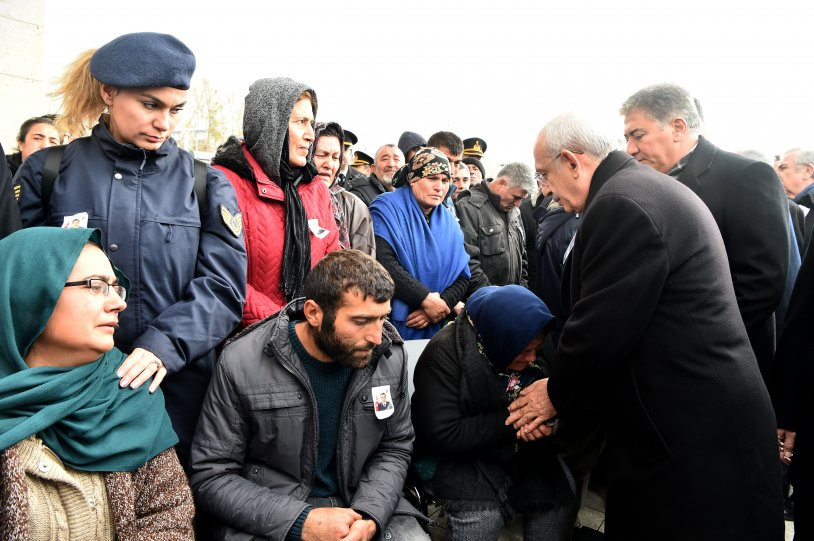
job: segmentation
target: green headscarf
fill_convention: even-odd
[[[146,384],[136,389],[120,388],[116,370],[126,356],[115,348],[94,362],[76,367],[28,367],[24,360],[30,348],[44,330],[76,261],[87,241],[100,245],[99,230],[38,227],[19,231],[0,241],[0,451],[36,433],[62,461],[74,469],[85,471],[133,471],[178,441],[165,410],[163,395],[160,390],[151,395]],[[121,283],[127,287],[127,280],[114,265],[114,270]]]

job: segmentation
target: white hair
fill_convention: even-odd
[[[513,162],[507,164],[500,169],[496,178],[505,178],[507,187],[520,187],[528,193],[534,193],[537,187],[532,169],[526,164],[519,162]]]
[[[588,121],[573,113],[566,113],[556,117],[548,122],[541,131],[545,134],[545,144],[547,153],[553,156],[564,150],[587,155],[600,160],[604,159],[614,148],[612,140],[598,130]]]
[[[814,150],[804,149],[797,149],[798,154],[796,160],[797,165],[807,165],[809,164],[814,165]]]

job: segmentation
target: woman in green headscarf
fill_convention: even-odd
[[[99,230],[83,229],[31,228],[14,233],[0,242],[0,450],[0,540],[101,540],[112,539],[191,540],[194,508],[187,481],[172,447],[178,441],[165,410],[162,392],[150,393],[147,387],[121,388],[116,370],[126,355],[113,347],[113,332],[124,307],[128,282],[99,247]]]

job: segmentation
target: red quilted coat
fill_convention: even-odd
[[[224,173],[235,189],[243,219],[245,244],[248,257],[247,291],[241,326],[246,326],[257,322],[278,311],[287,303],[280,286],[284,239],[285,215],[284,194],[281,188],[269,179],[257,162],[243,145],[241,150],[257,181],[248,179],[221,165],[214,166]],[[311,264],[312,268],[327,253],[339,249],[338,232],[333,215],[330,195],[325,184],[316,178],[312,182],[298,185],[298,189],[309,223],[316,218],[319,227],[328,231],[324,237],[319,239],[312,229],[309,233],[311,244]]]

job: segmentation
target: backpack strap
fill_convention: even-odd
[[[47,214],[49,204],[56,178],[58,177],[62,157],[64,153],[65,145],[56,145],[48,148],[42,172],[41,189],[41,200],[43,208]]]
[[[42,172],[41,191],[41,199],[43,208],[47,211],[55,182],[58,176],[62,157],[64,153],[65,145],[59,145],[48,148]],[[202,221],[204,216],[207,188],[207,164],[200,160],[194,158],[194,192],[197,198],[199,207],[199,212]]]
[[[203,226],[203,218],[205,213],[205,209],[207,188],[207,163],[201,160],[194,159],[194,191],[198,202],[200,218]]]

